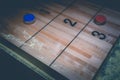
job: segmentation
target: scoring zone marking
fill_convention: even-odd
[[[69,6],[71,6],[74,2],[76,0],[73,0],[73,1],[60,12],[59,12],[57,16],[56,16],[49,22],[47,24],[34,34],[27,40],[24,42],[25,43],[18,47],[22,48],[21,47],[23,46],[30,40],[40,32],[45,28],[48,26],[46,25],[48,25],[55,19],[62,14],[65,10],[69,8]],[[42,10],[42,12],[47,13],[49,16],[50,12],[49,11],[42,9],[40,9],[40,12]]]
[[[85,4],[79,3],[82,4],[79,8],[76,9],[77,6],[75,5],[76,6],[71,6],[60,15],[54,20],[45,28],[42,30],[37,34],[36,34],[34,38],[40,40],[38,41],[43,43],[43,48],[42,46],[41,51],[37,51],[36,49],[29,48],[31,47],[24,45],[26,46],[20,47],[24,50],[39,60],[48,65],[52,65],[53,62],[54,64],[54,62],[64,51],[74,40],[84,29],[92,19],[97,13],[100,9],[100,6],[99,8],[95,8],[95,10],[92,4],[92,6],[86,6],[89,5],[83,2]],[[75,19],[75,21],[77,21],[78,21],[80,22],[76,23],[75,27],[71,27],[70,20],[73,24]],[[84,9],[81,10],[81,7],[86,9],[90,11],[85,11],[85,13],[81,13],[84,12]],[[33,38],[26,43],[28,44],[32,42],[33,42]],[[66,25],[64,22],[64,21],[66,18],[68,22]],[[39,58],[39,56],[44,56],[45,58],[43,59]],[[70,7],[74,7],[75,9],[75,11],[72,11],[74,10]],[[89,7],[92,7],[93,9],[89,9]],[[36,48],[38,46],[34,47]],[[72,14],[67,14],[70,13]],[[73,16],[76,15],[78,16]],[[73,21],[72,19],[73,19],[74,19]],[[66,16],[68,17],[65,17]]]
[[[67,23],[71,24],[69,25],[73,27],[77,24],[77,22],[73,22],[69,19],[68,18],[64,19],[64,21],[65,25]]]
[[[67,41],[68,38],[66,38],[65,37],[66,41],[65,43],[64,41],[64,37],[60,36],[62,35],[58,35],[58,37],[55,37],[54,35],[54,31],[58,30],[57,29],[61,30],[60,34],[62,34],[62,31],[66,34],[69,34],[66,28],[75,29],[77,29],[79,26],[79,19],[77,20],[73,18],[70,18],[73,16],[66,17],[62,16],[62,13],[68,8],[66,8],[47,24],[40,30],[37,32],[32,36],[30,35],[26,32],[29,36],[29,39],[21,46],[20,46],[22,49],[25,48],[24,50],[30,54],[37,57],[40,61],[43,60],[43,63],[45,63],[45,65],[47,60],[48,63],[46,64],[48,65],[54,69],[55,70],[59,72],[69,78],[70,78],[69,74],[71,75],[72,73],[65,74],[63,74],[67,72],[61,72],[62,70],[59,71],[59,67],[62,67],[59,63],[58,59],[59,60],[61,60],[61,62],[62,62],[64,57],[65,57],[66,61],[66,64],[63,68],[67,68],[67,66],[70,66],[72,69],[68,71],[71,71],[71,73],[73,68],[76,70],[77,68],[80,69],[80,68],[76,67],[75,66],[70,64],[69,62],[70,60],[69,58],[71,58],[72,61],[70,62],[72,63],[73,60],[74,64],[79,65],[78,63],[83,64],[82,67],[81,65],[81,70],[87,71],[85,73],[79,73],[84,77],[89,77],[91,78],[92,76],[88,74],[85,76],[84,74],[87,72],[93,74],[97,68],[93,66],[100,66],[96,64],[98,63],[94,63],[88,64],[91,62],[86,63],[86,61],[85,60],[81,60],[76,57],[75,58],[76,52],[74,56],[70,51],[74,50],[73,52],[74,54],[74,51],[78,52],[78,53],[87,58],[92,58],[94,59],[92,60],[97,60],[96,57],[98,57],[102,60],[103,58],[101,57],[106,55],[99,55],[102,54],[102,49],[105,50],[101,46],[104,42],[103,40],[109,39],[108,38],[107,34],[103,32],[98,29],[96,29],[92,31],[87,32],[87,29],[89,30],[91,30],[87,28],[86,31],[85,29],[92,20],[102,9],[98,9],[100,10],[88,21],[86,21],[87,23],[80,29],[74,31],[78,34],[71,34],[74,35],[71,39]],[[76,48],[77,43],[74,43],[78,41],[79,45],[80,44],[87,44],[85,40],[83,39],[87,39],[92,38],[97,43],[92,45],[94,46],[93,47],[89,44],[86,46],[84,45],[77,47]],[[57,49],[61,48],[61,44],[62,45],[62,49],[59,51],[56,50],[56,54],[58,52],[60,52],[60,54],[56,56],[54,54],[50,54],[48,53],[52,53],[52,50]],[[93,48],[93,52],[89,52],[92,54],[88,54],[88,53],[84,51],[84,48],[82,46],[84,46],[86,48],[90,46],[91,46],[88,52]],[[52,13],[44,9],[40,9],[41,13],[49,15]],[[61,37],[62,39],[63,37],[63,44],[59,43],[59,41]],[[60,29],[61,27],[60,25],[62,25],[66,30],[66,32],[62,29]],[[80,77],[76,76],[76,78],[72,80],[75,80],[80,79]],[[98,50],[98,53],[101,53],[99,54],[95,54],[94,51]],[[49,33],[50,29],[55,30],[53,31],[51,31],[50,35]],[[52,38],[54,38],[52,43],[49,43],[50,40],[52,42]],[[57,21],[60,21],[63,23],[59,23],[57,24]],[[43,37],[44,38],[40,38],[36,38],[40,36]],[[29,50],[33,51],[32,53],[29,53]],[[101,44],[100,44],[97,42],[96,41],[100,41]],[[108,47],[108,43],[105,47],[106,48]],[[30,47],[31,48],[27,48],[26,45]],[[60,20],[55,19],[58,17]],[[34,50],[36,50],[36,52],[38,52],[38,54],[36,53],[35,52]],[[42,59],[49,58],[45,60],[45,61]],[[78,48],[83,48],[83,50],[82,50]],[[43,51],[43,54],[39,52]],[[57,69],[55,66],[59,66],[58,67]],[[60,17],[65,17],[61,19]],[[56,23],[57,25],[55,26],[53,27]],[[65,26],[70,26],[68,27],[64,27]],[[89,34],[87,36],[86,32],[87,33]],[[51,37],[49,40],[48,37]],[[33,41],[33,43],[31,42],[28,41]],[[52,45],[52,48],[49,47]],[[83,66],[86,67],[83,69]],[[45,36],[43,35],[47,35],[47,37]],[[67,35],[68,37],[71,35]],[[90,44],[89,40],[88,40],[88,44],[89,42]],[[47,27],[46,26],[48,26],[48,30]],[[79,41],[82,42],[80,43],[79,42]],[[78,58],[80,56],[79,54]],[[51,58],[51,60],[48,59]],[[51,61],[53,62],[49,63]],[[91,70],[91,72],[88,71]],[[71,77],[74,78],[74,77],[75,76]],[[36,35],[39,34],[41,35]],[[56,42],[53,41],[55,41],[56,39]],[[58,39],[58,44],[57,42]],[[42,49],[44,48],[45,50]],[[72,54],[67,54],[70,53]],[[68,69],[64,70],[65,71]],[[66,16],[68,16],[67,14]],[[84,19],[83,17],[82,19]],[[92,27],[91,29],[93,29]],[[85,31],[83,31],[84,29]],[[57,32],[56,34],[58,34]],[[78,39],[80,38],[80,40]],[[91,41],[92,39],[90,39]],[[48,43],[47,41],[48,39]],[[31,49],[35,49],[33,50]],[[49,49],[53,49],[51,50]],[[51,24],[52,23],[54,24]],[[59,27],[56,27],[57,26]],[[47,32],[48,31],[48,34]],[[91,36],[92,34],[92,37]],[[67,42],[69,43],[66,43]],[[66,47],[63,47],[64,46]],[[92,56],[93,54],[93,57]],[[77,62],[74,62],[75,61]],[[56,64],[59,64],[57,65]],[[76,72],[77,74],[77,71]]]
[[[87,79],[91,80],[94,75],[102,63],[109,51],[113,45],[115,41],[120,34],[120,30],[119,23],[120,25],[119,20],[118,22],[120,16],[118,14],[117,18],[115,14],[115,19],[114,16],[112,13],[113,16],[108,15],[106,10],[108,9],[102,9],[102,10],[99,14],[103,13],[103,11],[106,11],[103,15],[107,15],[106,16],[108,19],[107,21],[106,24],[101,26],[97,25],[91,21],[88,25],[84,31],[82,31],[80,35],[69,45],[66,49],[50,66],[55,70],[69,78],[71,80],[89,80]],[[112,16],[113,21],[112,22],[109,20]],[[109,15],[109,12],[108,13]],[[110,31],[111,30],[113,31]],[[110,38],[112,39],[109,39]]]

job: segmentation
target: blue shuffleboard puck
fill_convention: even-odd
[[[23,20],[25,24],[31,24],[35,22],[35,16],[33,15],[34,14],[28,13],[23,16]]]

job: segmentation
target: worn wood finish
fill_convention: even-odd
[[[78,3],[77,5],[75,4],[71,6],[71,7],[64,12],[58,17],[53,21],[44,29],[39,33],[32,39],[21,48],[39,60],[48,65],[52,64],[51,63],[63,50],[74,38],[78,33],[78,32],[82,30],[82,29],[95,14],[99,9],[100,8],[95,8],[97,7],[90,4],[89,3],[89,7],[88,5],[87,7],[88,3],[87,4],[83,2],[75,2]],[[77,24],[73,27],[70,26],[69,23],[67,24],[64,23],[64,19],[67,18],[72,20],[70,21],[77,22]],[[79,3],[79,7],[78,5]]]
[[[17,12],[14,16],[10,16],[6,19],[4,21],[5,23],[0,25],[3,27],[1,28],[3,28],[0,33],[0,35],[1,35],[12,43],[19,47],[20,46],[27,40],[37,32],[45,26],[54,18],[64,9],[66,8],[70,1],[73,1],[71,0],[67,3],[66,1],[66,5],[58,4],[57,2],[51,3],[44,3],[37,5],[32,8],[29,9],[25,8],[27,9],[22,9]],[[26,13],[32,13],[36,16],[36,20],[34,24],[28,25],[23,23],[23,15]],[[43,12],[43,9],[49,12],[51,14],[49,14],[45,12]]]
[[[117,38],[120,34],[120,13],[111,10],[105,9],[104,9],[97,15],[105,15],[107,18],[107,23],[104,25],[97,25],[92,22],[94,21],[91,21],[88,25],[82,32],[71,44],[53,64],[51,67],[62,74],[69,78],[71,80],[91,80],[95,73],[98,69],[108,53],[111,48],[115,42]],[[98,39],[98,37],[95,37],[91,35],[92,30],[93,31],[97,31],[106,35],[106,39],[102,40]]]
[[[16,15],[8,17],[8,18],[4,20],[5,23],[0,25],[0,35],[7,39],[9,41],[22,49],[40,61],[49,66],[66,77],[71,80],[91,80],[102,63],[117,38],[120,34],[120,13],[107,9],[103,9],[99,14],[105,15],[107,18],[107,23],[104,25],[97,25],[93,23],[93,17],[101,8],[102,7],[83,1],[85,0],[78,0],[66,9],[66,7],[74,0],[63,0],[57,1],[59,0],[53,0],[56,2],[48,3],[41,3],[33,8],[31,9],[22,9],[16,13]],[[36,21],[34,24],[28,25],[23,23],[22,18],[25,13],[33,13],[36,17]],[[95,36],[92,36],[91,33],[93,31],[97,31],[106,35],[106,39],[102,40]],[[70,19],[72,23],[77,22],[77,24],[72,27],[69,22],[71,22],[67,20]],[[51,13],[45,12],[44,13],[43,9],[48,11]],[[91,19],[91,21],[86,27],[86,25]],[[64,23],[65,18],[66,19],[67,19],[66,23]],[[81,33],[77,36],[76,36],[79,32]],[[60,13],[62,13],[58,16],[56,16]],[[64,11],[62,10],[67,9]],[[19,46],[24,45],[21,47]],[[55,18],[54,20],[52,19]]]

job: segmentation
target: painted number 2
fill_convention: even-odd
[[[106,39],[106,35],[97,31],[93,31],[91,34],[94,36],[95,36],[102,40]]]
[[[67,19],[64,19],[64,23],[66,24],[69,23],[73,28],[77,23],[78,22],[73,22],[69,19],[65,18]]]

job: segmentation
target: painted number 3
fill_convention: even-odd
[[[78,22],[73,22],[69,19],[65,18],[67,19],[64,19],[64,23],[66,24],[69,23],[73,28],[77,23]]]
[[[106,39],[106,35],[97,31],[93,31],[91,34],[94,36],[95,36],[102,40]]]

